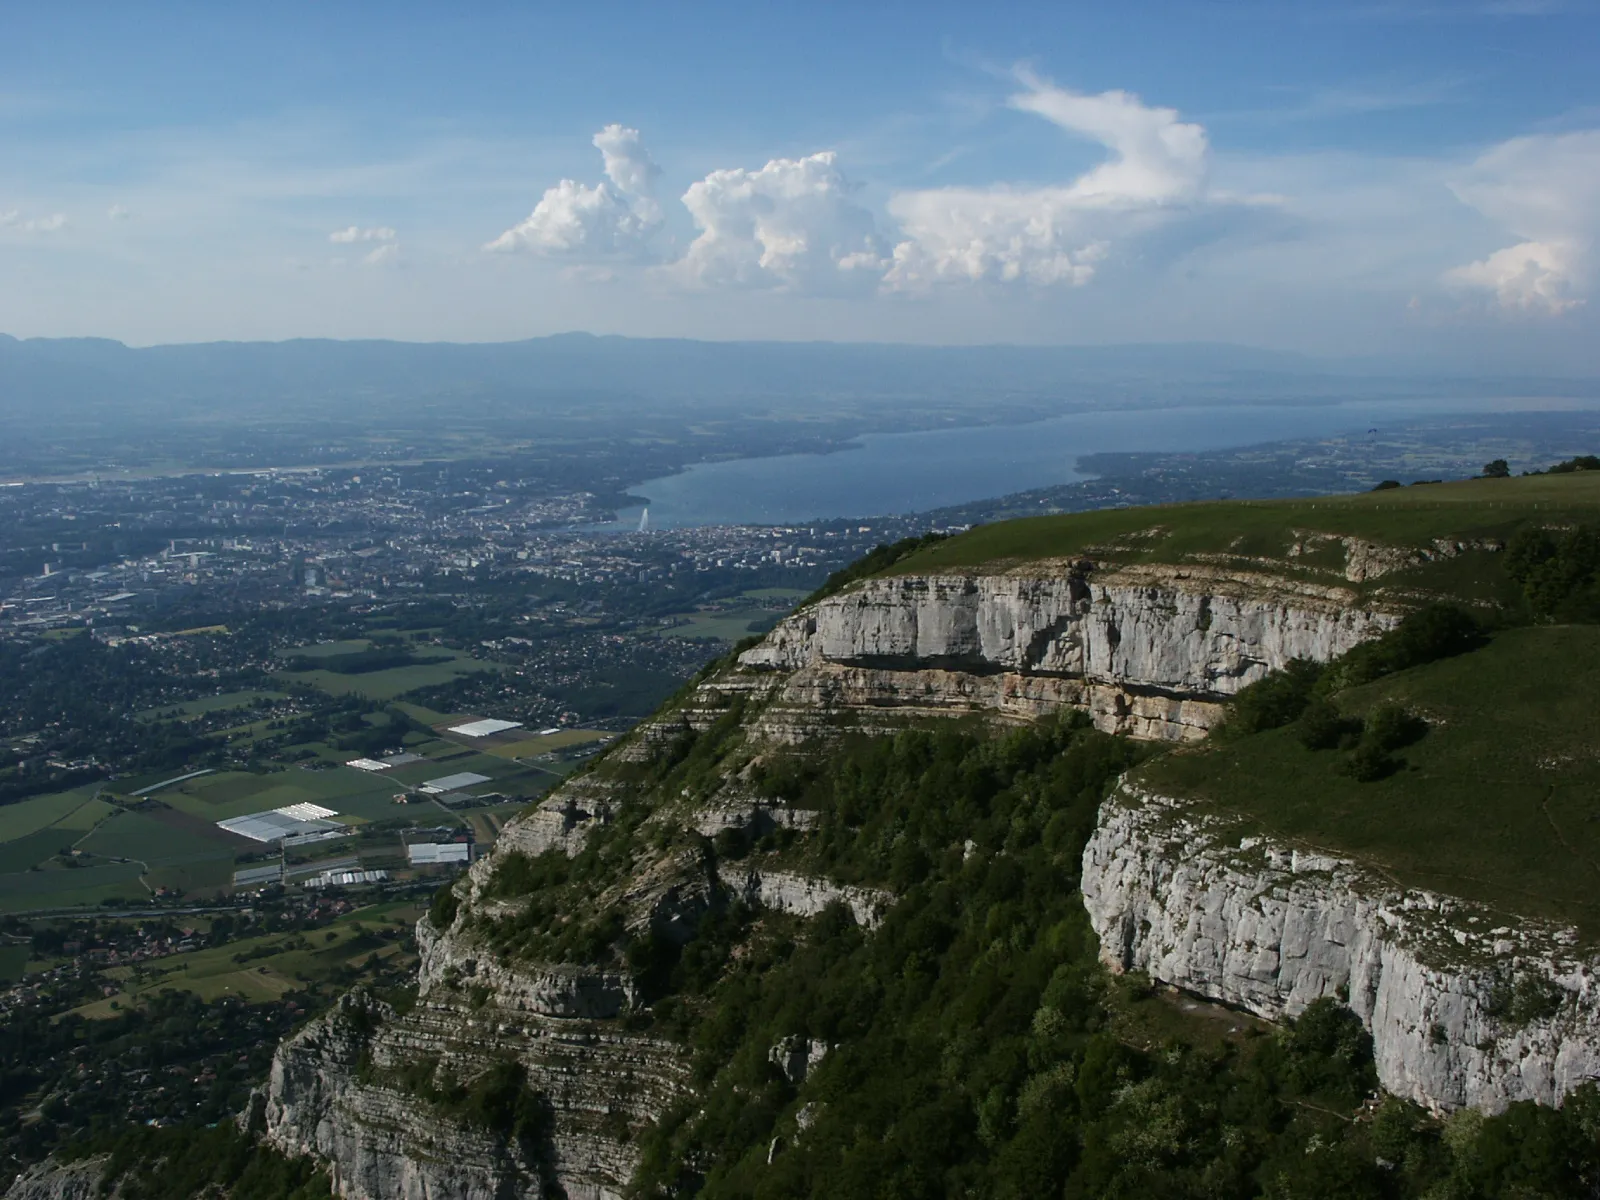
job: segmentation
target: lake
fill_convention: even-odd
[[[628,486],[632,494],[648,497],[651,528],[723,524],[793,524],[819,519],[912,513],[1086,478],[1074,468],[1079,456],[1105,452],[1164,452],[1217,450],[1293,438],[1362,433],[1426,417],[1564,407],[1560,401],[1517,402],[1501,398],[1446,398],[1289,405],[1239,405],[1082,412],[1030,424],[969,427],[909,433],[864,435],[853,447],[833,453],[730,460],[692,466],[682,473]],[[641,509],[620,510],[615,529],[636,528]]]

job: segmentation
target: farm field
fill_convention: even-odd
[[[179,704],[148,709],[137,714],[139,720],[156,720],[177,717],[188,717],[247,706],[260,702],[287,699],[287,693],[269,689],[255,689],[207,696]]]
[[[409,928],[421,914],[421,908],[408,902],[365,907],[342,917],[324,929],[301,934],[271,934],[168,957],[144,965],[112,968],[104,974],[123,985],[123,991],[74,1010],[79,1015],[90,1019],[110,1017],[117,1010],[137,1005],[142,996],[170,988],[194,993],[207,1001],[231,995],[255,1002],[275,1000],[310,983],[326,982],[372,955],[382,961],[408,957],[399,942],[378,936],[378,930]]]
[[[662,628],[654,632],[655,637],[667,636],[686,639],[712,639],[727,642],[736,642],[751,635],[750,623],[771,620],[776,613],[768,609],[752,608],[734,612],[702,612],[677,614],[684,620],[683,624]]]
[[[98,785],[88,785],[71,791],[33,797],[0,807],[0,844],[15,839],[70,819],[81,809],[92,803],[99,803],[94,798],[99,789]]]
[[[126,858],[141,862],[151,867],[175,865],[206,859],[222,859],[231,863],[236,853],[249,850],[253,844],[218,829],[215,825],[168,808],[145,812],[122,811],[103,823],[79,843],[79,848],[87,853],[106,858]]]
[[[20,912],[40,908],[91,906],[109,898],[142,899],[150,893],[139,880],[140,867],[133,863],[113,863],[71,869],[61,868],[0,875],[0,912]]]
[[[0,983],[13,983],[21,979],[30,956],[29,946],[25,943],[0,945]]]
[[[287,659],[292,658],[329,658],[362,652],[370,648],[371,642],[367,639],[360,638],[327,642],[295,647],[287,647],[277,651],[278,657]]]
[[[608,740],[616,735],[602,731],[578,729],[565,729],[553,734],[535,736],[487,748],[487,753],[498,757],[510,759],[525,758],[576,745],[583,745]]]
[[[423,663],[357,674],[343,674],[327,670],[283,671],[277,676],[285,681],[312,686],[335,698],[357,693],[377,702],[389,701],[412,690],[451,682],[464,675],[500,669],[497,664],[488,663],[457,652],[440,651],[439,657],[451,656],[445,661]]]

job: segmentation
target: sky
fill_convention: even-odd
[[[5,5],[0,42],[0,331],[17,336],[108,336],[135,344],[314,337],[498,341],[569,331],[697,338],[1062,343],[1223,341],[1344,358],[1400,358],[1493,370],[1600,373],[1600,6],[1575,0],[1116,3],[592,3],[540,4]]]

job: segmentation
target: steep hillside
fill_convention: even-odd
[[[1588,837],[1515,790],[1529,769],[1564,774],[1587,697],[1588,632],[1519,626],[1579,600],[1588,582],[1547,580],[1582,556],[1565,527],[1600,518],[1600,479],[1572,476],[1410,488],[1308,504],[1202,505],[1015,523],[940,542],[828,588],[753,647],[710,670],[653,719],[519,820],[419,926],[424,960],[415,996],[356,995],[283,1046],[248,1122],[284,1151],[317,1156],[345,1197],[1148,1195],[1492,1195],[1513,1178],[1555,1196],[1600,1179],[1585,1072],[1600,1070],[1600,1023],[1587,1001],[1591,968],[1563,919],[1581,918]],[[1527,738],[1539,732],[1546,692],[1517,691],[1518,665],[1566,688],[1533,759],[1493,762],[1494,712],[1466,684],[1501,679]],[[1394,1093],[1442,1111],[1466,1104],[1507,1115],[1440,1124],[1398,1100],[1362,1104],[1379,1079]],[[1152,989],[1142,973],[1291,1024],[1274,1033],[1249,1017]],[[1558,844],[1567,852],[1558,873],[1521,878]],[[1501,830],[1487,848],[1462,820]],[[1319,719],[1330,749],[1301,745]],[[1472,876],[1453,896],[1423,890]],[[1517,1103],[1568,1099],[1561,1113]],[[1533,836],[1549,812],[1556,842]]]

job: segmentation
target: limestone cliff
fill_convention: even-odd
[[[579,907],[612,914],[630,937],[683,945],[706,913],[735,902],[804,920],[842,902],[862,928],[874,928],[894,896],[815,877],[785,860],[712,861],[685,834],[755,836],[780,828],[802,838],[812,815],[759,794],[751,775],[768,751],[850,730],[871,733],[925,718],[978,714],[1016,723],[1067,709],[1087,710],[1102,729],[1168,741],[1199,736],[1215,721],[1227,696],[1294,657],[1328,659],[1393,625],[1398,610],[1363,605],[1336,584],[1206,567],[1094,569],[1081,562],[1037,565],[1025,572],[877,579],[803,609],[739,659],[710,674],[677,703],[613,747],[597,765],[505,828],[495,849],[456,886],[457,910],[418,927],[422,958],[416,1002],[406,1012],[355,999],[283,1045],[252,1117],[274,1144],[328,1161],[341,1195],[356,1200],[537,1196],[548,1185],[578,1200],[620,1197],[639,1162],[639,1133],[692,1094],[686,1045],[653,1030],[636,976],[618,961],[571,961],[571,952],[508,950],[503,929],[534,930],[520,946],[546,947],[576,914],[539,914],[532,898],[497,887],[497,873],[516,856],[581,856],[598,881]],[[444,1082],[464,1086],[509,1059],[549,1106],[548,1129],[535,1145],[465,1122],[421,1097]],[[698,733],[730,728],[740,751],[721,760],[706,781],[665,795],[650,789]]]
[[[1396,886],[1355,862],[1267,838],[1241,835],[1235,820],[1126,785],[1105,803],[1083,859],[1083,896],[1107,963],[1117,970],[1136,969],[1191,992],[1233,1004],[1272,1020],[1295,1015],[1320,996],[1346,1001],[1372,1032],[1378,1076],[1386,1089],[1437,1110],[1469,1106],[1494,1113],[1521,1099],[1556,1105],[1573,1088],[1600,1075],[1600,964],[1574,953],[1574,931],[1522,920],[1453,898]]]
[[[104,1177],[110,1160],[108,1155],[97,1155],[76,1161],[61,1163],[52,1158],[38,1163],[21,1173],[12,1183],[5,1194],[5,1200],[114,1200],[123,1192],[118,1186],[108,1193],[104,1188]]]
[[[1034,565],[1002,574],[905,576],[877,579],[803,609],[739,659],[743,667],[782,674],[766,725],[777,736],[803,736],[815,724],[806,715],[828,710],[897,711],[918,715],[987,710],[1015,719],[1031,719],[1065,707],[1087,710],[1102,730],[1147,738],[1182,741],[1200,736],[1219,718],[1226,698],[1295,657],[1326,661],[1393,626],[1396,610],[1362,605],[1352,590],[1312,580],[1195,565],[1102,567],[1085,562]]]

